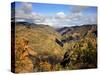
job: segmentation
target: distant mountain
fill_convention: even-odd
[[[91,29],[92,27],[97,28],[97,25],[95,24],[91,25],[86,25],[78,26],[66,27],[55,29],[62,35],[70,33],[69,34],[71,33],[78,32],[80,31],[83,32],[86,30],[87,31]]]
[[[76,41],[87,36],[91,33],[91,35],[97,36],[97,25],[95,24],[91,24],[93,25],[86,25],[78,26],[66,27],[60,28],[56,30],[63,36],[62,42]]]

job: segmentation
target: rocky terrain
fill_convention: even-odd
[[[97,25],[95,24],[91,25],[87,25],[68,27],[58,28],[58,29],[51,27],[48,25],[37,25],[32,23],[32,24],[25,22],[18,22],[20,23],[16,23],[15,28],[15,72],[19,73],[20,72],[35,72],[52,71],[56,71],[74,69],[79,69],[96,68],[97,66]]]

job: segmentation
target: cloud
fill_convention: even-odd
[[[60,19],[65,19],[66,17],[65,13],[63,12],[58,12],[56,15],[57,18]]]
[[[15,21],[25,21],[32,22],[36,23],[41,22],[44,20],[44,17],[40,14],[33,11],[32,10],[32,4],[30,3],[21,3],[21,6],[18,8],[16,8],[15,15]]]
[[[44,19],[40,24],[48,25],[53,26],[55,25],[55,22],[53,17],[45,17],[45,21]]]
[[[30,19],[32,11],[32,5],[29,3],[21,3],[21,6],[20,7],[15,9],[15,21],[17,21],[21,19],[22,21],[22,19],[25,20]]]
[[[85,24],[96,24],[97,22],[97,14],[96,13],[94,14],[83,14],[85,13],[81,12],[89,7],[74,6],[71,8],[71,12],[69,14],[65,14],[67,13],[61,11],[56,13],[55,15],[51,16],[46,16],[40,13],[38,13],[34,11],[32,11],[32,7],[33,8],[31,3],[22,3],[20,7],[18,8],[16,8],[15,17],[15,21],[23,21],[30,22],[38,24],[41,24],[53,26],[55,27],[68,26],[80,25]]]
[[[23,10],[24,13],[29,14],[32,12],[32,4],[30,3],[22,3],[20,7],[20,10]]]
[[[43,22],[45,19],[46,18],[42,15],[41,14],[32,12],[31,16],[32,22],[39,23]]]
[[[83,24],[97,24],[97,14],[96,13],[95,14],[85,14],[81,12],[78,12],[78,13],[71,13],[65,16],[65,18],[59,18],[59,19],[56,19],[56,22],[58,22],[56,23],[57,25],[59,25],[59,26],[75,26],[75,25],[83,25]],[[57,23],[58,23],[58,24]]]
[[[79,13],[87,9],[88,8],[90,7],[88,6],[72,6],[71,8],[71,12],[74,13]]]

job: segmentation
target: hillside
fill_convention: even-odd
[[[43,24],[38,25],[33,23],[30,24],[30,23],[23,22],[25,23],[18,22],[20,23],[16,23],[15,30],[15,64],[16,70],[15,70],[17,73],[22,72],[34,72],[51,71],[65,70],[74,69],[89,68],[93,68],[97,67],[97,47],[97,26],[95,25],[85,25],[81,26],[67,27],[56,29],[47,25],[41,25]],[[67,58],[69,59],[66,59]]]
[[[67,69],[83,69],[92,68],[96,68],[97,66],[97,25],[95,24],[91,25],[87,25],[79,26],[67,27],[61,28],[57,30],[62,36],[61,41],[64,45],[63,47],[63,51],[65,51],[64,59],[63,60],[61,64],[66,68],[66,66],[66,62],[68,67],[69,66],[68,68],[67,66]],[[66,60],[66,56],[67,58],[70,57],[69,59]],[[70,63],[67,63],[69,60],[70,59]]]
[[[83,38],[88,37],[90,36],[88,35],[94,36],[94,38],[97,37],[97,25],[95,24],[91,25],[86,25],[78,26],[66,27],[60,28],[56,30],[62,35],[62,42],[65,42],[63,43],[73,41],[77,41]]]
[[[22,59],[19,59],[21,57],[23,56],[23,58],[27,56],[27,55],[30,57],[27,57],[33,59],[31,60],[36,60],[32,62],[35,64],[36,64],[35,61],[36,63],[38,59],[42,59],[41,60],[46,58],[46,59],[50,57],[51,62],[50,60],[49,62],[53,63],[52,62],[53,59],[54,61],[57,56],[58,58],[59,56],[60,60],[63,55],[62,49],[63,49],[60,45],[55,42],[55,39],[59,39],[58,40],[62,37],[61,36],[58,32],[54,30],[55,29],[51,27],[46,25],[29,25],[29,26],[22,23],[16,23],[16,29],[15,27],[16,31],[16,37],[15,35],[16,39],[16,52],[19,52],[15,54],[17,55],[15,56],[20,56],[16,58],[19,58],[17,59],[16,60],[16,62]],[[19,49],[21,50],[24,50],[22,49],[26,48],[26,52],[25,50],[24,53],[19,51]],[[31,54],[29,53],[31,50]],[[21,49],[20,48],[21,47]]]

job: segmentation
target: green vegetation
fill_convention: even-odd
[[[35,25],[28,27],[22,24],[17,24],[16,27],[15,49],[16,57],[15,63],[16,71],[17,73],[22,72],[32,72],[53,71],[57,71],[73,69],[79,69],[96,68],[97,66],[97,38],[91,32],[96,30],[96,28],[94,29],[93,30],[92,25],[88,27],[85,28],[85,26],[79,27],[74,28],[74,31],[69,32],[68,34],[64,34],[62,35],[53,28],[49,26],[43,25]],[[67,51],[70,59],[70,62],[65,64],[67,65],[64,67],[60,64],[63,60],[64,59],[64,55]],[[55,40],[55,39],[62,40],[60,41],[68,39],[66,40],[68,41],[64,41],[63,46],[63,47],[60,46]]]

